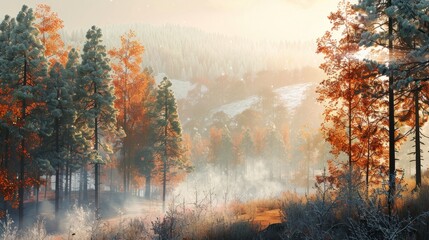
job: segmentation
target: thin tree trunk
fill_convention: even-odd
[[[60,166],[59,159],[57,159],[56,169],[55,176],[55,216],[58,221],[59,204],[60,192]],[[59,119],[57,118],[55,118],[55,141],[57,158],[59,158]],[[57,98],[59,97],[57,92]]]
[[[420,90],[418,85],[417,85],[414,93],[415,107],[415,142],[416,162],[416,189],[421,187],[421,152],[420,131],[419,106],[419,94]]]
[[[68,206],[68,202],[69,188],[69,161],[67,158],[65,169],[65,178],[64,195],[64,199],[66,207],[65,208],[69,207]]]
[[[94,167],[95,173],[95,210],[96,216],[98,216],[99,206],[99,164],[97,161],[95,164],[95,169]],[[95,144],[94,148],[98,155],[98,120],[99,119],[95,118]]]
[[[132,194],[131,183],[131,167],[129,162],[128,163],[127,179],[127,192],[131,192]]]
[[[366,199],[369,200],[369,176],[370,160],[370,137],[368,133],[367,146],[367,154],[366,171]]]
[[[2,166],[6,173],[8,178],[10,177],[9,174],[8,164],[9,160],[9,129],[7,128],[5,128],[5,134],[3,158]],[[6,212],[7,208],[7,203],[5,200],[4,195],[2,195],[2,203],[3,211]]]
[[[5,136],[5,141],[4,158],[4,164],[3,162],[5,170],[8,171],[9,157],[9,129],[4,130],[6,131]]]
[[[71,168],[70,166],[69,173],[70,171],[69,176],[69,188],[68,203],[69,203],[68,207],[69,207],[71,202],[72,196],[72,177],[73,173]]]
[[[306,172],[307,170],[306,176],[307,174],[306,183],[306,190],[307,194],[309,194],[310,184],[310,179],[309,181],[310,177],[310,156],[307,156],[306,167]]]
[[[391,216],[394,203],[394,199],[396,186],[395,182],[396,178],[395,155],[395,118],[394,112],[395,114],[394,103],[394,75],[392,67],[393,53],[393,18],[389,16],[388,23],[388,34],[389,38],[388,42],[389,56],[389,89],[389,96],[388,98],[389,102],[388,106],[389,120],[389,180],[388,203],[388,210],[389,216]],[[391,7],[391,0],[387,0],[387,8]]]
[[[41,185],[37,184],[36,189],[36,215],[39,215],[39,196],[40,186]],[[40,177],[37,178],[40,180]]]
[[[78,197],[78,201],[80,206],[83,205],[83,179],[84,175],[83,170],[84,172],[83,167],[80,169],[79,178],[79,186]]]
[[[25,156],[24,152],[25,148],[25,138],[23,135],[21,142],[21,149],[20,153],[21,157],[20,162],[20,168],[19,179],[20,183],[18,192],[19,204],[19,229],[23,229],[24,213],[24,185],[25,163]],[[26,116],[26,111],[27,107],[25,98],[22,101],[21,118],[21,120],[24,124]],[[27,60],[25,57],[24,61],[24,65],[23,86],[27,86]],[[21,129],[21,134],[24,135],[22,128]]]
[[[150,199],[151,189],[151,177],[149,173],[147,176],[146,174],[145,189],[145,196],[144,194],[145,199],[149,199],[148,200]]]
[[[99,211],[99,165],[98,160],[95,164],[95,169],[94,167],[95,173],[95,177],[94,175],[95,181],[95,211],[96,217],[98,217]],[[94,149],[98,157],[98,146],[99,142],[98,133],[98,117],[95,117],[94,121],[94,125],[95,137]],[[94,94],[97,94],[97,86],[98,85],[94,84]],[[97,102],[95,102],[94,108],[97,109]]]
[[[48,186],[50,182],[50,176],[47,175],[46,177],[46,181],[44,191],[44,202],[47,198],[47,192]]]
[[[124,201],[125,201],[127,193],[127,166],[125,160],[125,153],[124,154],[124,166],[123,181],[123,185]],[[123,150],[125,151],[125,149]]]
[[[87,204],[88,202],[88,173],[84,165],[83,170],[83,187],[82,191],[83,199],[83,204]]]
[[[166,191],[166,184],[167,178],[166,180],[167,170],[167,144],[168,126],[168,109],[167,96],[165,96],[165,116],[164,137],[164,147],[163,170],[163,198],[162,196],[163,204],[163,211],[165,212]]]

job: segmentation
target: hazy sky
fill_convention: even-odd
[[[39,3],[47,3],[64,20],[65,28],[70,29],[82,28],[86,29],[93,25],[102,26],[127,23],[168,24],[191,26],[207,31],[230,35],[236,35],[254,38],[264,38],[274,40],[313,40],[322,35],[329,28],[329,22],[326,18],[330,11],[334,11],[339,0],[47,0],[43,1],[37,0],[0,0],[0,14],[2,18],[6,13],[14,17],[24,3],[32,7]]]

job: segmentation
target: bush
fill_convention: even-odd
[[[0,228],[0,239],[3,240],[13,240],[17,239],[17,229],[14,225],[14,222],[8,213],[6,213],[4,220],[5,221],[1,221]]]

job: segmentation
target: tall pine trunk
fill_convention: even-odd
[[[416,83],[416,88],[414,93],[415,109],[415,143],[416,163],[416,189],[420,188],[421,186],[421,148],[420,129],[419,108],[419,95],[420,89],[418,85]]]
[[[367,142],[367,154],[366,159],[367,157],[366,166],[366,174],[365,178],[366,190],[366,199],[369,200],[369,177],[370,159],[370,137],[368,133]],[[369,118],[367,118],[368,123],[369,122]],[[369,129],[370,131],[370,128]]]
[[[51,176],[46,176],[46,181],[44,191],[44,200],[47,200],[47,191],[49,185],[50,187],[50,184]]]
[[[68,199],[69,189],[69,161],[67,158],[65,169],[65,178],[64,195],[65,207],[67,210],[68,206],[68,202],[69,203]]]
[[[58,161],[57,163],[55,175],[55,216],[58,221],[59,206],[60,190],[60,166],[59,159],[56,160]],[[59,120],[57,116],[55,119],[55,141],[57,158],[59,158]],[[57,98],[59,97],[57,92]]]
[[[94,175],[95,181],[95,211],[96,217],[98,217],[99,209],[99,166],[98,159],[97,162],[95,164],[95,169],[94,167],[95,173],[95,177]],[[95,117],[94,122],[95,126],[94,128],[95,140],[94,149],[98,157],[98,146],[99,142],[98,133],[98,117]],[[97,86],[98,85],[94,84],[94,94],[97,94]],[[97,102],[95,102],[95,109],[97,109]]]
[[[39,213],[39,196],[40,188],[40,184],[37,184],[36,187],[36,215],[40,214]],[[40,176],[38,176],[38,180],[40,181]]]
[[[83,204],[87,204],[88,202],[88,173],[86,167],[87,166],[83,166],[83,176],[82,195],[82,200]]]
[[[396,178],[395,155],[395,126],[394,91],[394,75],[392,66],[393,54],[393,18],[389,16],[388,23],[388,33],[389,39],[388,38],[389,59],[389,94],[388,98],[389,104],[388,103],[389,125],[389,179],[388,202],[388,212],[390,216],[393,210],[396,185],[395,182]],[[387,8],[391,7],[391,0],[387,0]]]
[[[7,178],[9,178],[9,171],[8,167],[9,161],[9,153],[10,155],[9,148],[9,129],[7,128],[5,129],[4,148],[2,166],[4,170],[5,170],[7,174]],[[3,211],[6,212],[7,208],[7,203],[3,195],[2,198],[2,203]]]
[[[83,166],[80,170],[79,177],[79,183],[78,198],[78,202],[81,207],[83,204],[83,174],[84,176],[83,171]]]
[[[70,171],[69,178],[69,193],[68,197],[67,201],[68,199],[68,205],[69,203],[68,207],[70,206],[72,195],[71,197],[72,193],[72,175],[73,173],[71,167],[70,168],[69,173]]]
[[[25,141],[24,132],[21,126],[21,133],[22,137],[21,144],[20,158],[20,162],[19,181],[20,181],[18,193],[19,203],[19,229],[23,229],[24,211],[24,185],[25,163]],[[25,97],[22,101],[21,118],[22,123],[24,123],[26,116],[26,109],[27,109]],[[27,60],[25,57],[24,61],[24,65],[23,86],[27,86]]]
[[[124,170],[123,175],[123,185],[124,201],[126,200],[127,192],[127,166],[125,154],[125,146],[123,149],[123,162],[124,166],[122,167],[124,167],[123,172]]]
[[[168,107],[167,96],[165,96],[165,117],[164,136],[164,145],[163,172],[163,198],[162,196],[163,204],[163,211],[165,212],[166,191],[166,185],[167,177],[166,179],[167,171],[167,145],[168,127]]]

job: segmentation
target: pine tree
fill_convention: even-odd
[[[73,82],[67,79],[67,72],[61,64],[57,62],[51,68],[49,76],[45,83],[46,87],[44,96],[48,111],[47,115],[48,117],[48,131],[42,146],[44,153],[48,156],[47,159],[50,159],[52,168],[55,169],[55,211],[57,217],[60,205],[61,182],[60,174],[66,163],[69,152],[69,146],[74,145],[77,133],[74,126],[75,116],[75,110],[72,97],[74,93]]]
[[[427,50],[429,47],[429,20],[427,17],[429,6],[428,1],[416,0],[411,0],[407,1],[396,1],[392,7],[388,12],[395,20],[397,24],[396,29],[396,33],[398,41],[401,45],[400,68],[400,73],[398,74],[398,85],[407,85],[411,96],[414,100],[412,109],[407,112],[414,113],[414,118],[406,114],[399,117],[407,117],[408,124],[414,128],[414,136],[416,180],[416,188],[421,187],[421,152],[421,127],[426,122],[425,115],[421,116],[420,112],[424,112],[425,107],[425,101],[423,100],[427,94],[427,89],[425,81],[428,81],[429,62],[427,60]]]
[[[140,171],[145,177],[145,198],[150,199],[151,188],[151,184],[154,173],[155,175],[157,152],[156,154],[157,128],[157,120],[158,114],[156,106],[157,94],[157,90],[153,86],[153,84],[149,84],[149,92],[146,97],[141,103],[145,109],[144,113],[144,117],[139,121],[138,127],[135,131],[135,135],[140,139],[135,141],[138,143],[137,147],[140,148],[140,152],[135,160],[136,165]],[[145,75],[150,76],[151,74],[146,68]]]
[[[6,15],[0,26],[0,131],[1,143],[0,141],[1,163],[0,167],[1,169],[3,178],[0,182],[1,196],[3,200],[8,199],[12,202],[16,201],[13,189],[18,186],[17,182],[11,181],[16,178],[11,177],[9,173],[11,152],[11,140],[14,130],[14,125],[13,123],[19,113],[17,108],[10,100],[12,89],[10,85],[5,80],[4,74],[8,73],[7,67],[8,61],[6,57],[6,50],[10,47],[11,39],[11,33],[16,24],[15,19],[7,15]],[[3,207],[6,208],[6,201],[3,202]]]
[[[20,142],[18,151],[20,156],[19,169],[19,177],[20,185],[18,193],[19,203],[19,227],[22,228],[24,216],[24,203],[25,173],[26,162],[29,156],[31,142],[26,143],[26,139],[37,132],[44,120],[42,115],[35,116],[37,111],[43,107],[41,96],[43,86],[42,83],[47,73],[47,65],[42,44],[38,39],[38,31],[34,24],[34,19],[33,11],[24,5],[16,18],[16,23],[11,30],[10,41],[6,48],[6,55],[2,57],[1,63],[3,71],[0,77],[4,82],[6,88],[11,90],[10,94],[14,97],[10,100],[13,106],[19,106],[20,112],[17,118],[19,120],[11,125],[17,129],[18,137]]]
[[[175,167],[183,168],[186,167],[185,159],[182,158],[183,151],[182,146],[182,132],[177,109],[176,101],[173,93],[171,89],[172,83],[165,77],[158,87],[156,105],[156,110],[158,113],[156,133],[157,135],[157,150],[162,160],[162,175],[163,193],[162,197],[163,203],[163,209],[165,212],[165,206],[167,186],[167,178],[174,168]]]
[[[95,193],[95,209],[97,214],[99,207],[99,173],[100,163],[103,162],[98,153],[100,142],[100,135],[104,131],[113,131],[116,126],[116,110],[113,105],[114,100],[113,87],[109,73],[110,71],[109,60],[107,56],[106,49],[102,42],[102,36],[101,29],[94,26],[86,33],[86,42],[83,49],[82,59],[81,63],[78,67],[78,77],[76,83],[75,96],[74,100],[77,106],[77,120],[81,126],[91,131],[93,141],[93,155],[90,160],[94,163]]]
[[[365,20],[364,25],[365,30],[360,41],[361,45],[375,47],[382,47],[388,49],[388,66],[383,62],[379,62],[379,69],[380,73],[388,78],[388,108],[389,142],[389,176],[388,209],[390,215],[394,205],[396,186],[396,166],[395,149],[398,137],[396,134],[395,103],[395,91],[402,90],[410,81],[416,81],[421,77],[415,78],[412,77],[418,70],[427,67],[427,60],[423,60],[425,55],[421,55],[427,45],[427,33],[428,25],[427,12],[428,6],[427,1],[415,0],[407,1],[378,0],[374,1],[365,0],[360,2],[355,6],[363,11]],[[426,76],[419,80],[427,80]]]
[[[71,49],[68,54],[67,62],[64,70],[63,77],[65,82],[69,88],[69,93],[72,97],[72,106],[68,106],[73,110],[73,122],[67,126],[64,133],[64,137],[67,141],[63,142],[68,149],[68,154],[66,158],[66,183],[70,183],[70,181],[67,182],[67,175],[71,176],[73,168],[80,166],[82,168],[85,164],[84,159],[90,158],[90,153],[81,150],[84,149],[89,149],[91,145],[90,138],[91,133],[85,123],[77,118],[77,113],[83,111],[79,109],[79,103],[75,103],[73,98],[75,98],[76,87],[77,79],[78,79],[79,55],[75,49]],[[68,191],[71,191],[70,187],[66,187],[65,196],[66,200],[69,195]]]

